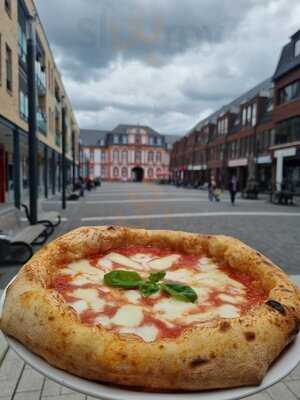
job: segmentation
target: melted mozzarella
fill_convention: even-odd
[[[151,269],[158,270],[158,271],[163,270],[169,269],[180,257],[179,255],[174,254],[172,255],[160,258],[154,260],[149,262],[148,264]]]
[[[131,333],[139,336],[146,342],[150,342],[154,341],[157,337],[158,333],[158,329],[153,325],[145,325],[140,327],[134,328],[122,328],[118,331],[121,333]]]
[[[98,292],[96,289],[87,289],[81,288],[83,289],[77,289],[73,291],[73,295],[78,298],[84,300],[89,306],[89,307],[95,311],[102,311],[105,305],[105,301],[99,297]]]
[[[91,266],[88,260],[78,260],[80,261],[71,262],[73,263],[69,264],[68,268],[75,272],[80,273],[92,275],[96,275],[102,278],[103,276],[103,271],[102,271],[97,268]]]
[[[77,313],[80,313],[87,310],[89,308],[88,303],[84,300],[79,300],[69,304]]]
[[[111,320],[111,322],[117,325],[125,327],[135,327],[139,326],[142,322],[144,317],[143,312],[141,307],[134,305],[129,304],[121,307],[114,316]]]
[[[129,302],[132,303],[138,303],[141,298],[141,295],[139,291],[137,290],[128,290],[124,292],[124,294]]]
[[[193,281],[194,275],[191,271],[184,269],[179,269],[175,271],[167,271],[165,278],[167,280],[169,280],[177,282],[188,283],[192,281]]]
[[[210,291],[210,288],[202,287],[196,287],[194,286],[192,287],[195,292],[196,292],[198,297],[197,302],[199,304],[204,303],[208,299]]]
[[[148,262],[152,260],[153,256],[152,256],[148,254],[140,253],[138,253],[130,257],[130,259],[140,264],[146,269],[148,269]]]
[[[155,304],[153,308],[155,313],[157,312],[159,314],[164,318],[171,321],[176,319],[180,317],[189,311],[194,310],[197,306],[194,304],[181,301],[171,298],[166,298],[168,299],[163,299],[159,301]]]
[[[184,324],[188,324],[197,322],[201,322],[208,321],[216,317],[217,314],[215,310],[213,310],[209,311],[195,314],[191,314],[186,316],[181,319],[181,322]]]
[[[129,258],[118,253],[117,253],[111,252],[113,253],[109,253],[106,257],[111,261],[126,267],[135,269],[139,270],[143,270],[144,268],[137,262],[136,262]]]
[[[69,268],[63,268],[59,270],[59,273],[65,275],[75,275],[76,273],[75,271]]]
[[[97,263],[97,266],[104,268],[104,270],[108,270],[112,268],[113,264],[111,260],[107,257],[102,257],[104,258],[100,258]]]
[[[242,303],[244,301],[243,297],[239,296],[233,296],[235,297],[225,294],[222,293],[218,296],[222,301],[235,304]]]
[[[100,315],[95,318],[95,323],[98,324],[99,324],[105,327],[111,327],[111,321],[109,317],[105,315]]]
[[[226,304],[219,307],[218,307],[217,311],[218,315],[222,318],[233,318],[238,317],[240,313],[238,308],[234,306],[229,304]]]
[[[102,278],[99,274],[99,276],[95,275],[82,274],[77,276],[72,279],[72,284],[76,286],[79,286],[91,283],[102,283]]]

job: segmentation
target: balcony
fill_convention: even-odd
[[[47,134],[48,127],[47,126],[47,120],[46,116],[43,112],[39,111],[37,111],[37,126],[39,131],[45,135]]]
[[[36,73],[36,77],[37,91],[39,96],[45,96],[46,94],[46,75],[44,71],[44,67],[38,62],[36,61],[35,65]]]

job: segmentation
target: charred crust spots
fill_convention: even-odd
[[[210,358],[213,359],[217,358],[216,357],[216,354],[213,352],[210,353]]]
[[[55,317],[53,316],[49,316],[48,319],[48,321],[54,321],[55,319]]]
[[[220,330],[221,332],[225,332],[229,330],[231,327],[231,326],[230,322],[226,321],[222,321],[220,324]]]
[[[206,364],[210,362],[211,361],[207,358],[199,357],[195,357],[197,358],[192,359],[190,363],[190,367],[193,368],[195,368]]]
[[[286,313],[285,309],[283,305],[277,301],[273,300],[269,300],[266,302],[266,306],[267,305],[278,312],[283,315],[286,315]]]
[[[109,226],[108,228],[107,226],[107,230],[112,230],[113,231],[117,230],[117,227],[113,226]]]
[[[234,349],[238,349],[238,347],[237,343],[233,343],[233,347]]]
[[[162,349],[160,350],[164,349],[164,345],[162,343],[160,346],[159,344],[159,349]]]
[[[256,337],[255,333],[250,331],[246,331],[248,332],[244,332],[244,335],[247,341],[254,341]]]
[[[297,321],[295,321],[295,324],[293,329],[288,333],[288,337],[292,337],[296,336],[299,332],[299,329]]]

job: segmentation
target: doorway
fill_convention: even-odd
[[[4,203],[5,201],[6,183],[6,170],[5,155],[4,148],[2,147],[0,147],[0,203]]]
[[[144,177],[144,172],[143,168],[139,167],[135,167],[132,169],[132,173],[133,181],[136,182],[142,182]]]

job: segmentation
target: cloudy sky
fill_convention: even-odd
[[[293,33],[300,28],[300,0],[63,0],[35,0],[65,85],[74,106],[79,124],[82,128],[111,129],[119,123],[146,124],[165,134],[184,134],[200,120],[269,76],[273,73],[282,47]]]

